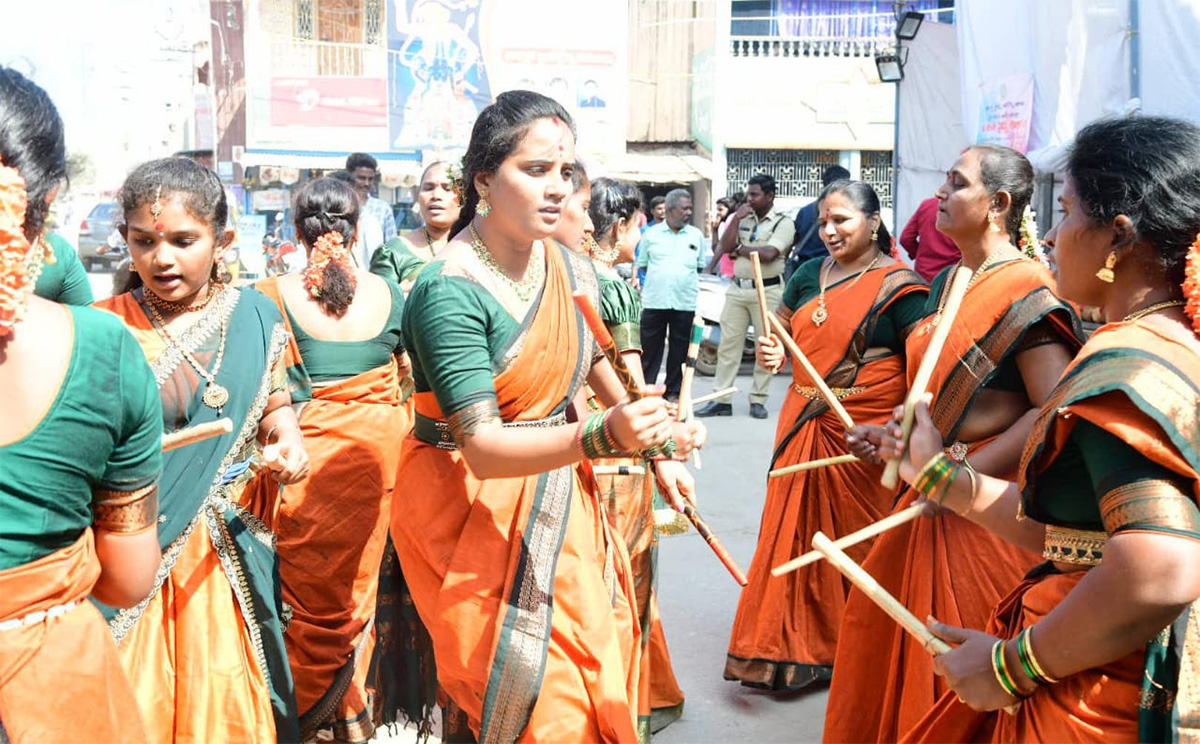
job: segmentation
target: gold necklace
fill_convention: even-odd
[[[204,309],[218,293],[213,291],[211,283],[205,296],[201,301],[188,305],[164,300],[148,289],[144,292],[144,296],[147,302],[155,306],[160,310],[174,314],[182,314],[188,312],[192,312]]]
[[[939,298],[939,302],[934,317],[922,327],[922,333],[927,334],[937,327],[942,317],[947,299],[950,281],[954,274],[961,265],[961,259],[948,275]],[[973,273],[967,285],[966,292],[1001,258],[999,251],[985,260]]]
[[[166,328],[166,322],[151,297],[158,299],[152,292],[146,291],[142,296],[147,300],[144,304],[154,321],[155,329],[169,345],[175,346],[194,369],[206,382],[202,400],[203,404],[214,409],[221,414],[230,397],[227,389],[216,382],[216,377],[222,365],[227,335],[227,320],[222,317],[220,339],[215,364],[211,372],[205,369],[190,351],[177,341]]]
[[[1187,300],[1169,300],[1153,304],[1147,307],[1133,312],[1125,316],[1121,322],[1129,322],[1138,320],[1156,311],[1173,307],[1181,307],[1187,304]]]
[[[592,236],[588,236],[585,240],[585,248],[590,256],[594,259],[611,267],[620,254],[619,250],[615,245],[609,249],[602,248]]]
[[[826,287],[833,265],[837,262],[831,257],[826,266],[819,281],[818,307],[814,310],[811,317],[815,325],[819,327],[828,319],[829,315],[826,305]],[[873,269],[883,256],[880,252],[873,261],[864,269],[856,274],[852,282],[848,285],[847,290],[853,287],[861,277]]]
[[[504,271],[499,265],[480,237],[473,223],[469,226],[472,239],[471,245],[476,255],[487,269],[505,282],[522,302],[529,302],[540,287],[545,274],[544,261],[538,260],[537,254],[531,251],[531,259],[526,271],[526,276],[520,281],[515,280]]]

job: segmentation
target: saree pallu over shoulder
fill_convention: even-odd
[[[526,477],[478,480],[460,452],[410,436],[405,445],[398,477],[407,485],[393,503],[392,534],[418,610],[433,638],[440,684],[466,715],[480,741],[556,740],[634,741],[637,737],[633,708],[638,682],[633,660],[639,642],[633,606],[634,591],[624,550],[611,536],[595,494],[583,489],[574,466]],[[572,304],[571,292],[578,287],[597,299],[593,269],[562,248],[547,251],[547,282],[536,308],[508,344],[493,383],[504,422],[534,423],[560,414],[584,382],[595,355],[595,342]],[[443,417],[432,392],[416,394],[417,414],[436,421]]]
[[[770,575],[771,568],[805,550],[816,530],[840,537],[880,518],[892,505],[897,491],[879,485],[880,467],[864,463],[851,464],[769,479],[756,550],[735,616],[724,671],[724,679],[740,681],[743,685],[777,691],[798,690],[830,676],[848,584],[837,570],[824,561],[778,579]],[[899,265],[869,272],[859,281],[831,287],[826,298],[831,311],[819,327],[812,320],[816,299],[799,307],[791,316],[791,334],[831,386],[842,392],[841,401],[856,423],[883,423],[905,396],[903,358],[895,353],[863,361],[878,320],[891,304],[906,295],[927,289],[921,277]],[[807,396],[801,391],[813,384],[797,365],[779,418],[772,468],[846,453],[843,425],[818,395]],[[848,551],[860,561],[870,545],[866,542]]]
[[[984,273],[964,298],[941,356],[954,363],[939,363],[927,388],[937,393],[932,415],[935,423],[948,441],[953,440],[976,395],[993,377],[1003,361],[1016,350],[1029,329],[1044,319],[1073,352],[1082,346],[1083,330],[1072,307],[1052,292],[1054,281],[1048,270],[1034,260],[1018,259],[1001,264]],[[933,336],[923,322],[907,339],[907,357],[919,361]],[[911,384],[918,365],[909,364],[907,372]],[[949,278],[942,285],[943,294],[948,290]]]
[[[87,599],[101,572],[95,551],[93,533],[88,528],[74,544],[25,565],[0,571],[0,739],[18,744],[64,743],[78,741],[81,735],[97,741],[148,742],[136,700],[103,617]]]
[[[913,521],[880,535],[862,567],[917,617],[933,616],[954,626],[983,628],[993,607],[1038,560],[1035,555],[1004,542],[981,527],[953,514]],[[914,727],[948,688],[933,672],[931,656],[858,590],[852,590],[847,600],[827,710],[824,739],[831,742],[894,741]],[[983,275],[966,295],[928,387],[934,393],[933,420],[948,441],[952,441],[975,398],[1009,356],[1016,351],[1029,328],[1044,320],[1073,348],[1079,346],[1078,322],[1072,310],[1050,291],[1051,276],[1043,267],[1025,259],[1002,264]],[[907,337],[907,374],[911,381],[932,335],[924,330],[930,321],[924,321]],[[903,490],[893,511],[906,508],[919,497],[911,487]],[[987,445],[987,440],[969,443],[971,453]],[[878,702],[868,710],[858,703],[866,698]],[[1016,472],[995,475],[1011,478]]]
[[[835,286],[827,292],[827,303],[846,309],[831,313],[819,327],[811,321],[812,315],[818,305],[816,299],[811,300],[792,313],[788,322],[793,338],[828,385],[835,390],[848,391],[853,389],[880,315],[897,300],[909,294],[929,290],[920,275],[899,264],[887,268],[870,272],[859,281]],[[780,416],[775,447],[770,467],[779,467],[778,461],[791,439],[809,421],[829,411],[828,404],[818,395],[810,396],[795,416]],[[793,388],[789,393],[812,386],[812,382],[798,365],[792,365]],[[847,308],[860,308],[857,313]]]
[[[282,637],[274,537],[247,500],[248,464],[268,397],[277,388],[276,369],[288,339],[276,306],[255,290],[226,290],[217,301],[220,306],[176,339],[185,347],[225,326],[227,350],[217,380],[230,394],[221,414],[234,420],[233,432],[166,453],[160,488],[159,536],[163,554],[152,593],[135,607],[118,611],[104,608],[145,715],[151,738],[259,735],[267,732],[282,741],[299,740],[291,678]],[[125,294],[97,304],[121,316],[145,351],[161,390],[185,361],[179,348],[164,343],[132,294]],[[164,698],[164,683],[171,690],[192,686],[202,691],[222,676],[213,674],[215,664],[248,669],[250,680],[232,683],[252,700],[220,714],[203,692]],[[216,657],[214,649],[191,643],[168,643],[170,635],[201,636],[220,628],[242,634],[244,644],[229,638],[219,653],[247,655],[246,661]],[[189,426],[216,420],[218,412],[202,404],[203,384],[184,393],[181,400],[163,401],[180,409]],[[195,594],[216,596],[241,622],[223,615],[224,610],[187,599]],[[242,722],[238,716],[254,708],[266,712],[266,721]],[[204,545],[192,539],[199,533]]]
[[[1085,420],[1120,438],[1148,459],[1190,483],[1192,500],[1200,500],[1200,359],[1194,349],[1146,324],[1109,324],[1096,331],[1065,373],[1038,417],[1021,463],[1022,511],[1038,518],[1037,485],[1040,474],[1059,456],[1078,420]],[[1000,725],[1005,740],[1044,719],[1048,710],[1073,710],[1084,704],[1112,711],[1112,725],[1122,718],[1128,730],[1136,718],[1139,741],[1200,740],[1200,601],[1188,609],[1143,650],[1097,670],[1088,670],[1076,677],[1113,675],[1112,667],[1136,667],[1127,685],[1109,687],[1109,694],[1098,700],[1057,693],[1036,696],[1024,705],[1017,721]],[[1122,520],[1142,529],[1191,536],[1195,534],[1194,512],[1185,514],[1161,500],[1130,498],[1123,506]],[[1097,494],[1107,527],[1113,515],[1109,494]],[[1053,593],[1054,586],[1028,589],[1051,594],[1056,605],[1075,583]],[[1025,625],[1016,618],[1006,626],[1015,634]]]

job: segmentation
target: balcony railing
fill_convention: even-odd
[[[297,77],[357,77],[362,76],[385,77],[387,68],[387,49],[379,45],[310,41],[277,37],[270,40],[271,68],[276,75],[284,74]]]
[[[877,50],[886,45],[881,42],[873,41],[821,38],[771,37],[761,36],[731,36],[730,52],[733,57],[748,58],[777,57],[787,58],[794,57],[830,56],[853,57],[872,57]]]

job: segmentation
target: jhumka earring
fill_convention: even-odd
[[[877,243],[878,239],[878,228],[874,228],[871,237],[871,243]]]
[[[155,221],[154,229],[157,231],[159,237],[163,237],[165,227],[159,218],[163,210],[161,199],[162,188],[160,184],[156,190],[155,199],[150,208],[150,212]]]
[[[1101,281],[1107,283],[1113,283],[1115,279],[1115,274],[1114,270],[1116,262],[1116,253],[1114,251],[1109,253],[1105,261],[1105,265],[1096,272],[1096,277]]]
[[[989,230],[993,232],[1000,232],[1000,225],[989,216]]]
[[[492,207],[487,200],[486,195],[480,195],[476,208],[476,213],[481,217],[487,217],[492,210]]]

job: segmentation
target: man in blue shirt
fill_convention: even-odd
[[[690,223],[693,211],[691,196],[686,189],[676,189],[667,194],[665,200],[665,221],[648,228],[642,236],[641,249],[636,263],[637,267],[646,269],[646,280],[642,294],[641,337],[643,370],[646,381],[652,384],[657,378],[664,351],[664,338],[667,344],[666,398],[678,400],[682,378],[682,366],[685,360],[698,294],[698,273],[706,267],[710,257],[710,251],[701,231]]]

